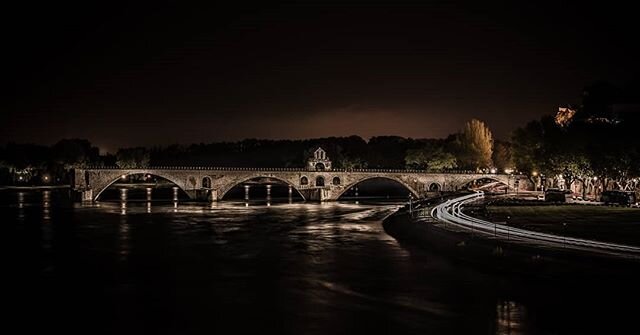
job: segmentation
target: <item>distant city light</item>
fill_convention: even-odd
[[[537,171],[533,171],[532,174],[533,176],[537,176],[538,172],[537,174]]]
[[[121,179],[125,180],[123,179],[126,179],[126,175],[122,175],[121,178]]]
[[[490,172],[492,173],[490,174],[495,174],[497,170],[495,169],[497,168],[491,168]]]
[[[509,174],[513,173],[513,169],[509,168],[507,168],[503,171],[508,174]]]
[[[23,177],[21,176],[20,175],[18,179],[21,181],[23,180]]]

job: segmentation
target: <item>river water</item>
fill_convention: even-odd
[[[216,204],[157,202],[102,202],[91,205],[70,203],[64,191],[1,191],[0,211],[6,260],[4,267],[6,307],[4,329],[17,328],[21,334],[42,331],[54,333],[210,334],[218,332],[312,334],[392,333],[435,334],[516,334],[612,332],[635,326],[635,307],[625,303],[636,303],[638,295],[634,284],[622,289],[617,285],[579,280],[587,285],[508,278],[453,261],[428,248],[403,245],[385,233],[381,220],[398,208],[398,204],[344,203],[310,204],[221,202]]]

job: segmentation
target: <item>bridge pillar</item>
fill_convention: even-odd
[[[245,201],[248,201],[249,199],[249,195],[250,185],[244,185],[245,193]]]
[[[320,201],[324,201],[331,200],[331,196],[330,191],[331,190],[325,189],[324,188],[319,190],[320,196]]]
[[[88,190],[81,191],[82,199],[83,202],[89,201],[93,201],[93,190],[91,189],[86,189]]]

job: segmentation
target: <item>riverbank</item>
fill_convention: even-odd
[[[584,252],[575,250],[544,246],[501,238],[489,238],[469,230],[458,228],[450,224],[441,223],[430,217],[414,218],[406,211],[400,210],[386,219],[383,223],[385,231],[400,242],[414,247],[425,248],[446,256],[463,264],[488,272],[542,279],[581,280],[587,279],[640,279],[640,261]]]
[[[528,230],[587,239],[631,245],[640,245],[640,208],[600,206],[587,206],[571,204],[562,204],[560,205],[534,206],[495,206],[491,205],[474,208],[465,209],[465,213],[474,217],[482,218],[494,222],[507,222],[511,226]]]

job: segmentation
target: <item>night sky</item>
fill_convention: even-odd
[[[195,3],[156,1],[148,4],[111,1],[96,3],[28,3],[3,6],[3,77],[8,87],[2,91],[0,142],[12,141],[51,144],[62,138],[87,138],[106,152],[125,146],[204,142],[250,138],[298,138],[357,135],[367,138],[377,135],[395,135],[418,138],[443,137],[460,129],[465,121],[475,116],[487,122],[497,137],[506,137],[516,127],[544,114],[554,113],[559,105],[579,102],[583,86],[600,79],[620,84],[638,78],[637,19],[631,6],[606,1],[607,9],[579,2],[510,1],[491,4],[484,1],[454,2],[351,2],[293,2],[255,6],[204,5]]]

